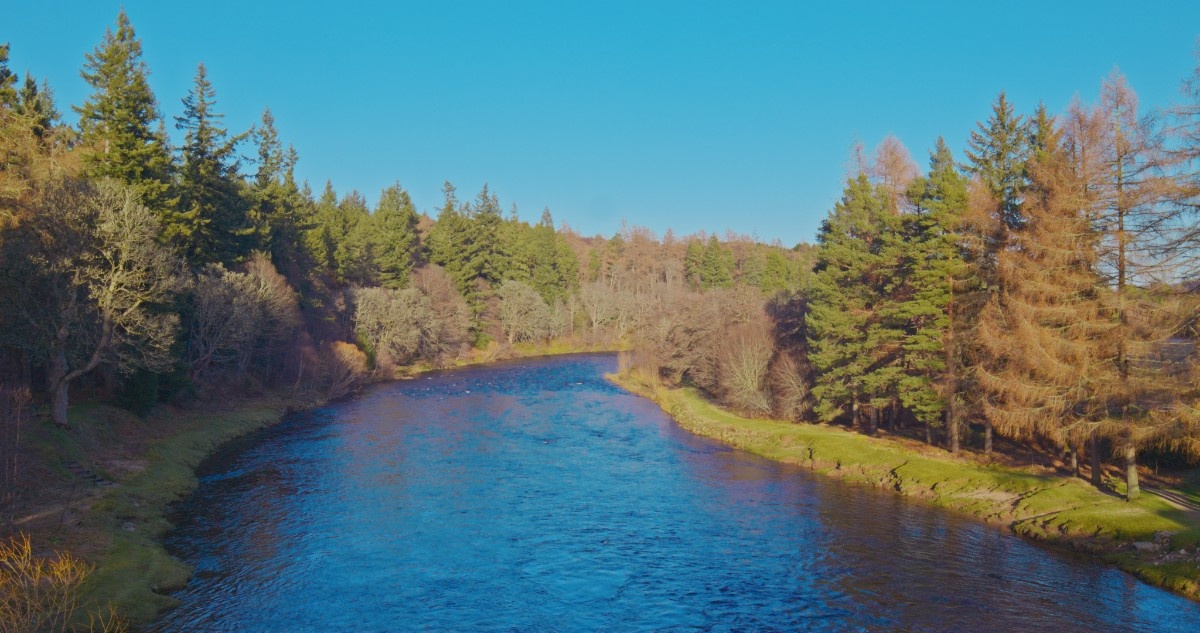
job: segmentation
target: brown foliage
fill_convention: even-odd
[[[74,622],[81,609],[80,592],[92,569],[87,563],[65,552],[46,558],[35,556],[28,536],[22,535],[0,542],[0,633],[87,631],[117,632],[127,630],[125,624],[110,610],[106,613],[88,613],[89,625],[85,627],[76,626]]]
[[[771,395],[768,388],[768,372],[774,351],[774,345],[769,326],[763,318],[755,322],[738,325],[727,331],[720,341],[717,351],[717,381],[722,401],[738,411],[751,415],[765,415],[771,411]]]

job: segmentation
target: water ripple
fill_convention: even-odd
[[[842,485],[684,433],[651,404],[617,389],[601,378],[616,365],[612,355],[591,355],[537,360],[441,373],[371,389],[358,398],[299,415],[215,457],[205,466],[197,493],[180,507],[168,547],[197,570],[189,586],[174,595],[183,603],[151,627],[157,631],[1108,631],[1200,631],[1200,607],[1112,569],[1038,548],[999,530],[884,493]]]

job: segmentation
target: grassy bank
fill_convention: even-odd
[[[69,430],[56,427],[45,420],[37,420],[23,446],[28,447],[28,482],[39,494],[24,510],[16,529],[29,534],[38,549],[72,552],[96,565],[86,587],[84,599],[94,607],[112,604],[121,616],[133,624],[149,622],[162,610],[177,604],[166,592],[185,586],[192,570],[165,552],[161,539],[171,527],[166,517],[172,505],[189,495],[197,485],[195,470],[201,462],[228,441],[279,422],[287,410],[317,405],[320,398],[306,402],[266,396],[199,405],[192,409],[162,408],[144,420],[114,407],[87,402],[71,407]],[[539,344],[494,345],[459,360],[454,366],[478,365],[506,359],[588,352],[617,351],[619,345],[553,341]],[[435,367],[409,367],[396,377],[419,375]],[[98,486],[87,480],[91,476],[116,485]],[[85,477],[70,469],[87,468]]]
[[[123,479],[91,507],[84,524],[99,530],[108,538],[89,587],[89,596],[100,604],[111,603],[126,618],[133,622],[147,622],[161,610],[177,603],[174,599],[159,592],[183,587],[191,574],[190,568],[169,555],[164,548],[161,539],[171,527],[166,517],[171,505],[187,496],[197,485],[195,470],[202,460],[228,441],[278,422],[288,409],[282,400],[263,398],[243,402],[227,410],[215,412],[193,412],[169,420],[170,432],[146,446],[144,469]]]
[[[1044,542],[1093,553],[1146,580],[1200,601],[1200,518],[1153,495],[1143,495],[1132,503],[1098,490],[1083,481],[1069,477],[979,463],[968,456],[957,458],[944,452],[882,438],[872,438],[838,427],[743,418],[714,406],[692,389],[664,389],[628,373],[612,377],[616,383],[657,403],[685,429],[777,461],[800,465],[831,477],[887,489],[1011,528],[1015,533]]]
[[[170,527],[165,517],[173,503],[183,498],[196,487],[195,468],[222,443],[278,422],[290,406],[282,398],[263,396],[191,409],[164,408],[144,419],[113,407],[87,402],[70,410],[70,429],[59,428],[42,419],[34,423],[22,446],[28,453],[23,465],[37,497],[28,503],[15,528],[29,535],[37,548],[68,552],[84,558],[96,566],[83,588],[82,601],[91,610],[103,610],[103,605],[112,605],[124,619],[134,623],[146,622],[161,610],[174,604],[174,600],[158,592],[184,586],[191,571],[165,551],[160,539]]]

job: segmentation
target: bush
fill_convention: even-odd
[[[112,632],[126,631],[127,627],[110,609],[105,614],[87,613],[89,624],[84,629],[73,624],[81,609],[80,590],[94,568],[83,561],[65,552],[46,558],[35,557],[28,536],[21,535],[0,542],[0,633],[82,630]]]

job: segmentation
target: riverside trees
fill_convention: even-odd
[[[374,205],[362,193],[296,182],[297,152],[282,141],[269,109],[250,132],[230,131],[216,107],[216,88],[201,64],[176,116],[182,146],[172,149],[131,22],[124,12],[83,64],[90,90],[75,128],[60,123],[47,85],[8,71],[8,48],[0,48],[0,255],[8,273],[0,289],[7,336],[1,351],[18,382],[49,375],[55,385],[102,380],[158,400],[262,386],[343,392],[371,362],[378,373],[412,362],[447,364],[473,346],[497,355],[512,344],[561,336],[587,346],[632,345],[634,363],[659,381],[694,386],[743,413],[852,424],[868,431],[918,425],[928,441],[991,450],[993,430],[1011,441],[1060,443],[1099,460],[1110,447],[1120,450],[1134,476],[1138,450],[1188,450],[1200,443],[1192,425],[1195,258],[1199,108],[1193,103],[1176,111],[1169,130],[1137,113],[1134,93],[1118,75],[1105,83],[1098,108],[1077,104],[1057,122],[1044,108],[1022,117],[1002,93],[970,139],[962,167],[944,142],[936,141],[923,174],[896,137],[887,137],[850,178],[814,246],[785,247],[735,235],[657,236],[635,225],[607,238],[579,236],[545,212],[527,223],[488,186],[466,202],[448,182],[435,219],[421,213],[398,181],[382,190]],[[101,252],[127,252],[123,273],[142,266],[160,273],[141,299],[105,295],[91,266]],[[117,234],[99,232],[97,201],[112,189],[142,202],[118,205],[134,225]],[[66,386],[39,393],[58,404]],[[241,155],[253,141],[253,165]]]

